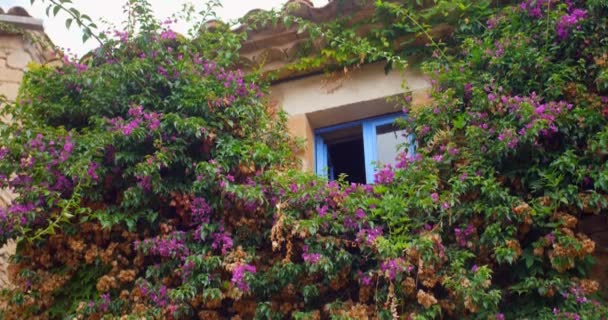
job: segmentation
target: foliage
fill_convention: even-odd
[[[234,317],[264,319],[392,319],[472,318],[477,319],[602,319],[608,310],[596,293],[599,284],[587,277],[595,242],[575,230],[579,218],[589,214],[605,214],[608,204],[606,63],[607,13],[603,1],[554,3],[547,1],[528,1],[501,9],[455,1],[438,1],[435,8],[479,8],[466,18],[458,16],[451,50],[435,44],[438,53],[424,65],[432,79],[433,104],[423,108],[410,108],[407,94],[402,101],[409,118],[401,124],[416,133],[418,149],[414,156],[402,151],[395,166],[379,168],[373,186],[331,182],[297,171],[292,151],[296,146],[286,134],[285,115],[269,106],[264,95],[268,86],[255,72],[246,75],[236,67],[242,34],[231,32],[226,24],[187,39],[170,30],[173,21],[153,21],[146,1],[131,1],[137,7],[132,32],[118,33],[80,63],[67,58],[62,68],[37,67],[28,72],[18,102],[3,109],[15,121],[0,126],[0,181],[20,194],[10,208],[0,212],[0,240],[21,239],[11,271],[17,287],[3,295],[9,303],[3,317],[106,319],[116,318],[219,319]],[[358,47],[359,38],[348,39],[334,49],[349,53],[331,63],[357,64],[348,58],[382,49],[376,36],[405,20],[426,30],[424,9],[419,17],[409,4],[376,1],[379,15],[388,25],[369,35],[369,47]],[[371,59],[406,59],[406,53],[388,51]],[[296,63],[316,65],[304,58]]]

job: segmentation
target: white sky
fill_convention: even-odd
[[[83,45],[80,30],[73,24],[70,30],[66,30],[64,22],[66,17],[60,14],[56,17],[47,17],[45,11],[48,1],[36,0],[34,6],[30,5],[30,0],[0,0],[0,5],[5,11],[14,6],[20,6],[26,9],[32,17],[43,19],[46,32],[55,44],[63,48],[70,48],[72,52],[80,56],[94,48],[96,44],[92,39]],[[97,25],[101,27],[100,17],[119,27],[124,19],[122,8],[126,0],[73,0],[74,5],[78,8],[80,12],[89,15]],[[223,7],[218,10],[218,15],[225,20],[237,19],[253,9],[263,9],[280,8],[287,0],[221,0]],[[178,11],[184,3],[193,3],[198,9],[203,7],[205,0],[149,0],[158,18],[163,19]],[[173,27],[179,32],[184,33],[189,29],[187,25],[179,24]],[[311,0],[318,7],[327,4],[329,0]]]

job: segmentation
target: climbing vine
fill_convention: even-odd
[[[603,319],[608,313],[601,286],[590,274],[596,243],[578,228],[579,221],[590,215],[605,215],[608,207],[608,113],[606,49],[608,6],[604,1],[524,1],[513,5],[481,1],[361,2],[374,10],[370,18],[350,25],[347,19],[315,24],[285,12],[270,11],[246,18],[251,29],[270,23],[298,26],[314,40],[287,68],[352,68],[364,63],[387,61],[387,69],[405,65],[416,51],[429,53],[422,66],[431,80],[433,103],[415,109],[407,92],[399,100],[406,116],[397,123],[416,135],[417,153],[400,150],[395,166],[378,167],[374,184],[365,185],[326,180],[300,171],[292,151],[299,146],[287,135],[286,115],[268,102],[269,79],[258,72],[239,71],[238,51],[246,33],[231,32],[231,24],[217,24],[212,29],[199,22],[187,38],[173,31],[174,20],[156,21],[147,2],[131,0],[128,28],[100,38],[102,45],[80,61],[66,57],[61,67],[37,66],[28,71],[18,100],[1,111],[15,121],[0,125],[0,184],[19,194],[11,206],[0,211],[0,241],[20,240],[10,273],[16,287],[1,294],[7,306],[0,314],[5,319],[24,318],[293,319]],[[51,11],[71,10],[69,1],[50,1]],[[372,23],[377,27],[365,34],[356,33],[361,26]],[[445,24],[450,32],[438,37],[437,27]],[[199,16],[213,18],[212,5]]]

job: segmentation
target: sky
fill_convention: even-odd
[[[64,49],[70,48],[72,53],[81,56],[95,47],[96,43],[92,40],[82,43],[80,30],[74,24],[69,31],[64,24],[66,16],[60,14],[56,17],[47,17],[45,11],[48,1],[42,0],[36,0],[32,6],[29,0],[0,0],[0,7],[6,10],[14,6],[20,6],[26,9],[32,17],[43,19],[46,33],[56,45]],[[119,27],[124,19],[122,8],[126,0],[73,0],[74,5],[81,13],[89,15],[97,25],[101,26],[100,21],[105,20]],[[218,15],[225,20],[237,19],[253,9],[265,9],[280,8],[287,0],[221,0],[223,8],[218,9]],[[202,8],[206,0],[148,0],[152,5],[155,15],[160,19],[164,19],[179,11],[184,3],[192,3],[198,8]],[[179,23],[173,27],[180,33],[186,33],[189,26],[183,23]],[[311,0],[318,7],[328,4],[328,0]]]

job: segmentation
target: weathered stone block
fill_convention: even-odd
[[[7,65],[12,68],[18,69],[22,69],[26,68],[28,63],[32,60],[32,56],[31,58],[30,54],[23,50],[15,50],[8,55],[6,59]]]
[[[11,284],[8,278],[8,274],[7,269],[9,265],[10,260],[10,256],[11,256],[15,253],[16,245],[14,241],[9,241],[4,247],[0,248],[0,290],[10,288]]]
[[[0,60],[0,82],[4,82],[21,83],[23,76],[23,71],[20,69],[2,68],[2,65]]]
[[[0,41],[0,48],[19,49],[23,48],[23,40],[21,36],[19,35],[15,35],[13,36],[4,36],[2,37],[2,41]]]
[[[4,95],[9,100],[13,101],[16,99],[18,92],[19,87],[19,83],[0,83],[0,95]]]

